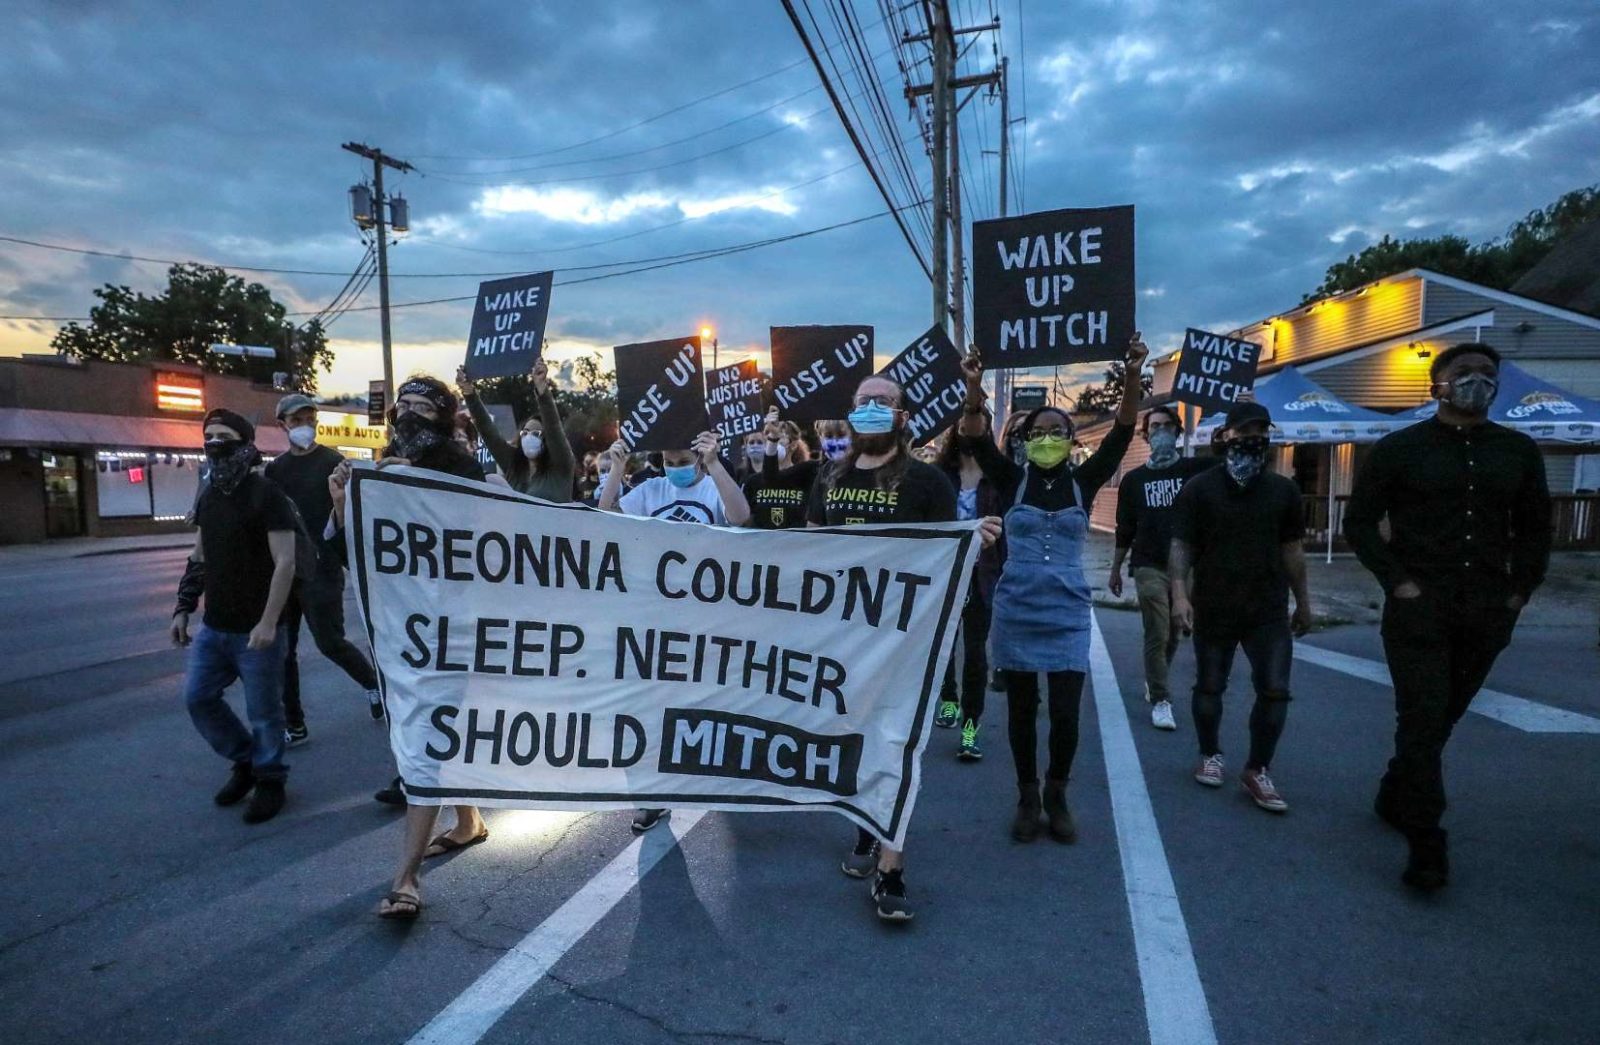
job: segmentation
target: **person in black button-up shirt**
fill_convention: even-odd
[[[1357,478],[1346,515],[1345,534],[1361,561],[1375,575],[1387,593],[1381,632],[1396,694],[1396,750],[1380,786],[1376,807],[1380,816],[1407,835],[1412,853],[1403,880],[1425,890],[1445,885],[1448,875],[1445,834],[1438,826],[1446,805],[1441,754],[1452,730],[1484,682],[1499,652],[1508,644],[1519,613],[1545,576],[1551,543],[1551,505],[1541,454],[1532,439],[1486,419],[1498,387],[1499,354],[1487,345],[1466,342],[1439,354],[1430,372],[1439,408],[1436,417],[1380,439]],[[1387,516],[1391,535],[1385,541],[1378,527]]]

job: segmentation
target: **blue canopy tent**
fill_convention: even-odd
[[[1271,437],[1273,443],[1282,445],[1301,444],[1329,446],[1327,465],[1326,558],[1331,561],[1337,523],[1335,469],[1334,458],[1336,445],[1373,442],[1391,432],[1415,423],[1411,417],[1387,415],[1343,401],[1307,377],[1292,365],[1258,381],[1254,391],[1256,401],[1268,409],[1274,421]],[[1224,422],[1224,415],[1216,414],[1200,421],[1194,437],[1206,442]]]
[[[1600,442],[1600,402],[1570,393],[1552,382],[1540,378],[1509,362],[1503,362],[1499,369],[1500,391],[1490,410],[1490,419],[1545,443],[1580,444]],[[1437,411],[1437,401],[1431,401],[1401,416],[1413,423],[1434,416]]]

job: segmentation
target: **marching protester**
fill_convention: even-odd
[[[813,427],[819,441],[822,456],[831,461],[842,460],[851,449],[851,429],[849,423],[843,420],[824,420],[815,422]]]
[[[523,420],[516,447],[501,436],[492,416],[479,397],[475,383],[467,375],[464,367],[457,370],[457,384],[463,402],[475,423],[479,438],[511,488],[519,492],[557,503],[570,503],[574,498],[575,458],[563,427],[550,382],[546,362],[541,358],[534,362],[529,377],[534,390],[538,413]]]
[[[987,649],[994,590],[999,574],[999,547],[991,546],[981,551],[963,608],[960,627],[962,658],[959,689],[953,656],[947,672],[935,725],[946,729],[960,724],[961,736],[957,754],[959,760],[974,761],[982,758],[979,736],[989,682]],[[1000,473],[984,471],[983,461],[994,458],[975,445],[980,442],[993,446],[993,418],[987,409],[981,405],[981,387],[979,395],[969,395],[965,410],[970,411],[982,428],[979,435],[963,435],[948,431],[938,464],[956,491],[958,521],[1001,516],[1004,507],[999,494]]]
[[[255,472],[254,425],[227,409],[213,409],[203,419],[204,450],[209,468],[209,483],[196,508],[197,539],[179,589],[170,631],[174,644],[189,647],[183,698],[195,728],[217,753],[233,763],[229,778],[213,799],[218,806],[230,806],[251,795],[243,820],[255,824],[272,819],[285,805],[285,726],[282,696],[287,639],[281,618],[294,581],[297,521],[292,503],[278,487]],[[249,729],[224,701],[224,691],[235,679],[242,683]],[[203,622],[191,637],[188,620],[204,596]]]
[[[1003,564],[994,594],[991,629],[994,665],[1004,673],[1008,698],[1008,734],[1017,775],[1019,802],[1011,833],[1017,841],[1032,842],[1038,835],[1041,812],[1046,816],[1051,837],[1066,844],[1076,840],[1076,827],[1065,792],[1077,746],[1081,698],[1087,669],[1092,617],[1091,588],[1083,572],[1082,555],[1094,496],[1116,471],[1131,440],[1142,388],[1142,367],[1149,350],[1135,332],[1125,362],[1126,378],[1114,425],[1097,450],[1080,465],[1071,464],[1075,426],[1066,411],[1048,406],[1033,410],[1017,425],[1028,462],[1019,467],[985,438],[968,443],[986,474],[995,476],[1005,514]],[[965,407],[957,431],[966,438],[981,435],[987,426],[982,413],[982,365],[974,354],[962,361],[967,383]],[[1042,791],[1038,777],[1036,720],[1039,701],[1038,673],[1046,673],[1049,722],[1048,762]]]
[[[382,721],[383,711],[376,673],[365,655],[344,634],[344,569],[337,556],[318,551],[315,577],[300,580],[293,586],[283,612],[287,644],[283,692],[283,703],[287,726],[286,741],[291,748],[309,739],[301,695],[297,654],[301,620],[305,620],[319,652],[343,670],[366,694],[372,719]],[[287,433],[290,449],[266,465],[265,474],[288,496],[305,524],[319,528],[332,511],[327,479],[345,460],[337,451],[316,442],[317,406],[308,396],[296,393],[282,397],[277,406],[277,422]]]
[[[1522,608],[1545,578],[1552,538],[1550,497],[1542,457],[1532,438],[1487,420],[1498,389],[1500,354],[1489,345],[1473,342],[1452,346],[1436,356],[1429,371],[1437,416],[1380,439],[1357,477],[1345,519],[1345,535],[1364,566],[1374,574],[1386,592],[1381,633],[1396,695],[1395,752],[1382,779],[1375,804],[1378,815],[1406,836],[1410,852],[1402,880],[1417,889],[1432,890],[1448,884],[1447,833],[1439,826],[1447,804],[1442,771],[1443,748],[1510,640]],[[1379,531],[1382,519],[1388,520],[1388,540]]]
[[[956,493],[941,470],[912,458],[901,386],[889,379],[874,375],[859,384],[848,420],[851,435],[848,450],[819,473],[808,506],[808,525],[831,526],[897,522],[948,522],[956,519]],[[892,922],[908,922],[914,915],[904,884],[904,853],[879,844],[869,832],[858,828],[857,843],[841,865],[845,874],[859,879],[875,873],[871,894],[879,919]],[[986,546],[998,535],[998,520],[987,519],[980,533]]]
[[[476,459],[453,438],[458,401],[456,396],[440,379],[417,374],[400,386],[389,416],[393,435],[376,466],[407,465],[482,482],[485,474]],[[438,855],[480,843],[488,838],[487,826],[474,806],[455,806],[456,822],[451,831],[431,838],[439,812],[438,806],[407,804],[402,780],[397,776],[390,786],[373,796],[380,802],[406,805],[406,828],[399,867],[377,913],[384,919],[414,920],[422,910],[419,873],[425,855]],[[328,478],[333,505],[329,523],[330,546],[344,551],[343,528],[345,492],[350,470],[347,462]]]
[[[807,501],[820,463],[811,459],[797,427],[791,422],[780,422],[776,407],[769,410],[762,433],[757,433],[762,439],[762,454],[758,471],[744,481],[743,491],[751,511],[749,526],[761,529],[783,529],[804,527],[806,523]]]
[[[1176,412],[1164,405],[1146,412],[1140,429],[1151,450],[1147,463],[1124,474],[1118,489],[1114,554],[1108,582],[1109,591],[1119,599],[1123,593],[1123,568],[1129,558],[1143,624],[1143,659],[1146,701],[1151,705],[1151,725],[1160,730],[1176,730],[1167,675],[1183,632],[1172,624],[1167,568],[1171,539],[1171,515],[1176,498],[1189,479],[1219,462],[1217,458],[1182,458],[1176,446],[1181,428]]]
[[[1267,470],[1271,416],[1263,404],[1237,401],[1225,416],[1222,464],[1188,480],[1174,505],[1169,563],[1172,624],[1193,634],[1197,674],[1192,707],[1201,761],[1193,776],[1198,783],[1215,789],[1224,783],[1224,762],[1219,736],[1223,713],[1222,700],[1236,651],[1242,648],[1251,666],[1255,699],[1249,719],[1250,745],[1240,784],[1259,808],[1280,814],[1289,808],[1267,772],[1287,719],[1293,637],[1308,632],[1313,621],[1302,545],[1303,518],[1299,488],[1292,480]],[[1291,618],[1287,602],[1291,588],[1296,604]]]
[[[621,479],[628,457],[628,449],[619,438],[608,451],[611,467],[599,497],[599,509],[634,516],[726,526],[743,526],[750,519],[750,510],[742,491],[724,466],[719,455],[719,439],[714,431],[701,432],[688,450],[666,451],[662,456],[664,475],[648,479],[621,495]],[[650,830],[668,813],[665,808],[638,809],[631,827],[636,834]]]

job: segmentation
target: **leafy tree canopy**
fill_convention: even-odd
[[[1074,408],[1075,412],[1108,414],[1115,412],[1121,399],[1125,377],[1125,362],[1116,359],[1107,366],[1102,385],[1086,387],[1077,397]],[[1149,397],[1153,386],[1153,374],[1147,370],[1141,373],[1142,396]]]
[[[563,426],[576,453],[606,449],[617,436],[616,378],[614,370],[604,370],[599,353],[594,353],[552,370],[555,400],[563,418]],[[510,377],[487,379],[476,383],[484,402],[508,403],[519,423],[537,412],[532,383],[526,375],[515,375]]]

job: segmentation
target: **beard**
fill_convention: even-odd
[[[864,454],[871,456],[888,454],[898,447],[900,439],[899,430],[889,432],[869,434],[852,433],[852,447],[858,456]]]

